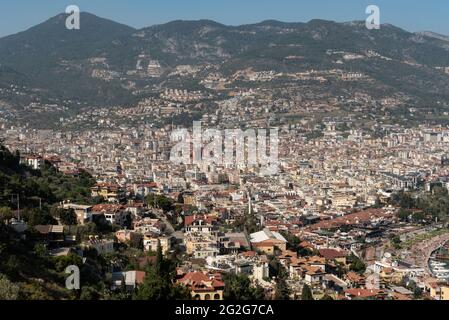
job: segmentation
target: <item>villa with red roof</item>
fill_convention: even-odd
[[[189,272],[177,281],[191,290],[192,297],[197,300],[223,300],[224,283],[222,280],[220,275],[214,275],[210,276],[204,273],[200,272]]]

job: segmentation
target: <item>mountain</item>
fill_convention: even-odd
[[[447,42],[449,42],[449,36],[447,36],[436,33],[429,31],[425,31],[424,32],[420,32],[416,33],[419,35],[426,36],[432,38],[438,39]]]
[[[39,91],[40,95],[54,99],[73,100],[92,105],[120,105],[131,104],[141,97],[140,92],[152,94],[151,90],[167,80],[167,76],[177,65],[214,66],[214,70],[228,76],[248,68],[262,71],[297,72],[309,70],[340,69],[350,72],[360,72],[374,79],[377,85],[373,90],[387,90],[404,94],[424,103],[432,104],[449,98],[449,77],[442,70],[449,66],[449,43],[446,37],[427,32],[423,33],[411,33],[389,24],[382,25],[381,30],[368,30],[362,21],[342,23],[316,19],[305,23],[291,23],[269,20],[260,23],[237,26],[227,26],[210,20],[188,21],[179,20],[138,30],[86,13],[81,14],[81,30],[66,30],[64,13],[26,31],[0,39],[0,85],[14,81]],[[150,62],[156,60],[160,64],[163,72],[160,77],[149,76],[145,72]],[[194,80],[199,87],[199,80],[188,78],[189,84]]]
[[[11,72],[24,75],[23,83],[49,91],[51,95],[61,96],[68,99],[76,99],[83,96],[95,98],[100,91],[102,96],[108,97],[108,91],[117,89],[102,88],[101,83],[93,84],[91,78],[80,66],[87,58],[104,55],[104,48],[114,40],[129,35],[135,31],[133,28],[104,19],[88,13],[81,13],[81,30],[69,30],[65,28],[66,14],[61,14],[23,32],[0,39],[0,65],[10,68],[6,71],[0,68],[0,80],[9,80]]]

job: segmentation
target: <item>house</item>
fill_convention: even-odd
[[[374,272],[380,274],[383,272],[385,273],[385,278],[388,278],[388,274],[397,274],[397,278],[406,276],[411,277],[417,277],[422,276],[425,272],[424,268],[417,266],[411,265],[405,262],[401,261],[390,261],[386,259],[380,261],[375,261],[374,268]]]
[[[144,234],[162,234],[166,229],[166,224],[159,219],[153,219],[148,217],[138,220],[133,220],[133,226],[135,231]]]
[[[324,257],[327,261],[335,261],[336,263],[340,263],[344,265],[346,265],[347,252],[345,251],[333,249],[320,249],[319,252],[320,256]]]
[[[234,269],[235,274],[244,274],[249,275],[252,273],[253,267],[253,262],[245,259],[242,259],[234,261],[235,271]]]
[[[279,233],[274,231],[270,231],[270,230],[266,228],[260,232],[252,233],[250,236],[251,245],[261,251],[267,254],[273,255],[275,248],[277,248],[282,251],[285,251],[286,249],[287,240]]]
[[[103,215],[107,222],[108,222],[112,225],[127,226],[129,227],[131,222],[131,214],[124,205],[112,204],[99,204],[92,207],[92,214],[97,217]]]
[[[109,202],[112,202],[117,203],[121,201],[125,198],[125,189],[120,186],[121,185],[110,183],[97,183],[96,185],[91,188],[91,196],[94,197],[101,197],[105,200]]]
[[[64,227],[60,225],[36,225],[34,228],[39,234],[42,239],[51,244],[53,244],[59,242],[64,242]]]
[[[401,301],[407,301],[414,300],[409,295],[405,295],[398,292],[391,292],[390,295],[392,299],[392,300]]]
[[[91,249],[95,249],[99,255],[111,253],[115,252],[114,251],[114,241],[110,240],[102,239],[97,238],[99,237],[93,237],[91,236],[89,240],[85,242],[80,245],[84,248]]]
[[[313,266],[305,266],[304,269],[305,269],[304,278],[305,283],[306,283],[311,286],[320,285],[322,282],[326,273],[322,268]]]
[[[345,275],[345,279],[347,284],[350,288],[359,288],[365,286],[366,280],[366,278],[365,277],[358,274],[356,272],[350,271]]]
[[[297,259],[297,255],[298,256],[296,252],[288,250],[282,252],[278,259],[282,265],[287,266],[292,262],[290,261]]]
[[[326,274],[323,279],[323,282],[326,289],[330,289],[336,292],[342,292],[348,289],[348,287],[347,283],[343,280],[332,274]]]
[[[442,298],[449,298],[447,297],[448,291],[448,283],[444,281],[433,280],[435,281],[430,281],[425,284],[425,289],[430,293],[430,297],[436,300],[445,300]]]
[[[137,287],[143,283],[146,275],[144,271],[127,271],[125,272],[116,272],[112,273],[112,281],[111,290],[116,290],[121,288],[125,286],[127,291],[130,292],[134,291]]]
[[[197,300],[223,300],[224,283],[219,275],[213,275],[211,276],[201,272],[190,272],[185,274],[182,278],[178,280],[178,283],[183,285],[190,289],[192,297]]]
[[[254,279],[260,282],[265,280],[265,279],[269,278],[269,265],[267,261],[258,261],[253,265],[253,269],[252,274]]]
[[[307,250],[312,252],[313,251],[317,248],[311,243],[306,241],[302,241],[299,245],[299,247],[300,247]]]
[[[207,230],[201,230],[201,229],[201,225],[197,225],[200,229],[194,229],[197,231],[190,231],[185,233],[183,241],[186,247],[186,252],[195,258],[204,259],[210,256],[214,257],[220,254],[220,244],[219,239],[215,231],[211,232]]]
[[[300,265],[309,265],[314,267],[318,267],[324,270],[326,270],[326,265],[325,258],[316,256],[312,256],[310,257],[306,257],[298,259],[297,262]]]
[[[83,225],[88,222],[92,222],[92,206],[88,205],[83,205],[68,203],[63,203],[61,206],[62,209],[68,210],[73,209],[77,217],[77,220],[78,224]]]
[[[377,289],[347,289],[349,290],[345,290],[345,297],[350,300],[382,300],[388,295],[385,291]]]
[[[344,291],[345,297],[350,300],[361,300],[359,299],[368,300],[383,300],[388,295],[385,291],[377,289],[362,289],[358,288],[356,289],[348,289]]]
[[[121,243],[131,243],[135,244],[137,243],[141,243],[142,239],[142,235],[141,234],[134,231],[128,230],[120,230],[116,232],[116,237],[118,242]]]
[[[386,268],[382,268],[378,275],[381,283],[384,284],[399,283],[403,280],[404,275],[393,268],[389,267],[384,267]]]
[[[30,167],[35,170],[39,170],[42,166],[44,164],[44,160],[41,156],[37,155],[29,154],[31,155],[25,155],[20,158],[20,164],[24,164]]]
[[[289,272],[292,277],[304,279],[308,268],[320,269],[324,272],[326,272],[326,265],[324,257],[313,256],[311,257],[292,258],[289,264]],[[312,280],[311,278],[308,280]]]
[[[134,194],[139,198],[142,199],[149,195],[149,194],[154,193],[157,191],[157,183],[152,182],[148,182],[146,183],[134,184],[133,187]]]
[[[284,242],[280,240],[275,240],[269,239],[260,242],[254,243],[252,243],[253,248],[259,251],[268,255],[274,255],[275,253],[275,249],[278,248],[285,248],[285,244]]]
[[[158,236],[145,235],[143,239],[143,242],[144,250],[147,251],[157,252],[159,244],[160,244],[163,254],[166,255],[171,251],[174,239],[174,237],[170,236],[162,236],[156,237]]]
[[[247,250],[250,250],[251,247],[246,235],[242,232],[238,233],[226,233],[225,235],[225,239],[226,237],[227,241],[231,242],[237,245],[238,245],[239,248]]]
[[[198,232],[211,234],[217,231],[217,229],[215,225],[214,225],[217,219],[215,216],[207,215],[195,215],[197,214],[189,216],[185,216],[184,221],[184,226],[185,232]]]
[[[400,286],[393,286],[389,289],[391,289],[391,294],[390,294],[394,301],[395,300],[412,300],[413,292],[409,290],[404,287]]]

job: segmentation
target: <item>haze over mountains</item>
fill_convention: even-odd
[[[411,33],[389,24],[383,25],[380,30],[367,30],[364,22],[339,23],[321,20],[313,20],[307,23],[287,23],[276,21],[266,21],[256,24],[237,26],[226,26],[210,20],[190,21],[175,21],[138,30],[88,13],[81,13],[81,30],[67,30],[65,26],[66,14],[61,14],[23,32],[0,39],[0,88],[14,84],[28,87],[34,99],[62,99],[97,105],[111,105],[130,104],[137,99],[136,89],[145,89],[147,95],[159,83],[166,81],[166,76],[178,65],[211,66],[213,70],[227,76],[248,68],[258,71],[295,72],[338,68],[350,72],[361,72],[375,79],[379,90],[391,90],[408,94],[425,103],[434,103],[449,98],[449,75],[445,73],[445,68],[449,67],[449,38],[429,32]],[[161,65],[161,75],[148,77],[139,73],[139,68],[147,69],[149,63],[156,60]],[[198,78],[178,79],[194,87],[199,86],[201,77],[207,74],[206,70]],[[16,97],[4,96],[0,99],[16,104],[23,103]]]

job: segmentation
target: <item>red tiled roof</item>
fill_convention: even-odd
[[[319,252],[321,256],[328,260],[333,260],[339,258],[343,258],[347,256],[347,252],[343,251],[339,251],[334,249],[320,249]]]
[[[284,244],[285,242],[281,240],[273,239],[269,239],[259,242],[255,243],[255,242],[250,243],[255,247],[263,247],[272,246],[276,246],[280,244]]]
[[[246,251],[248,252],[244,252],[241,254],[245,257],[253,257],[257,255],[258,254],[254,251]]]
[[[186,274],[178,281],[188,287],[195,291],[208,291],[220,289],[224,287],[224,282],[219,280],[214,277],[210,277],[203,273],[199,272],[191,272]]]
[[[349,289],[344,292],[348,295],[355,297],[365,298],[370,297],[375,297],[385,293],[381,290],[375,289]]]
[[[365,278],[356,273],[352,271],[351,271],[346,274],[346,279],[353,282],[361,282],[365,280]]]
[[[187,226],[192,225],[195,221],[202,220],[206,221],[206,223],[211,224],[218,219],[214,216],[208,215],[192,215],[190,216],[185,216],[184,221],[184,225]]]
[[[328,229],[337,228],[343,225],[351,225],[368,222],[373,218],[386,218],[392,215],[386,211],[382,209],[368,209],[362,211],[350,214],[340,217],[334,219],[321,221],[307,228],[311,230],[324,229]]]

